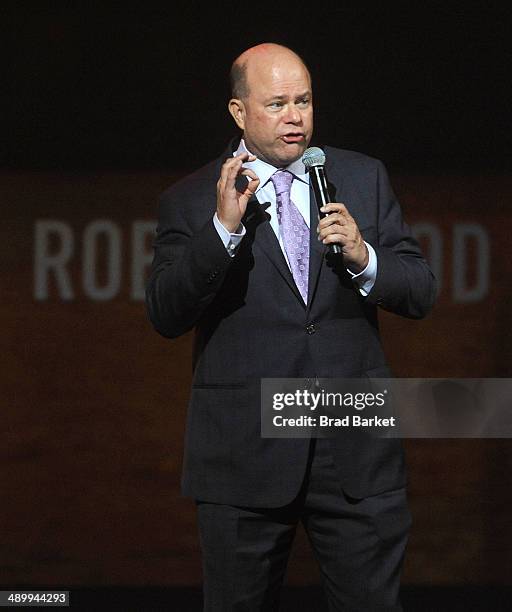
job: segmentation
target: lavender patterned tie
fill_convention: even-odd
[[[309,267],[309,229],[300,212],[290,198],[291,185],[294,177],[290,172],[278,170],[271,178],[276,194],[277,214],[284,246],[294,280],[305,303],[307,304]]]

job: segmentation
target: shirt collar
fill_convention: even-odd
[[[245,162],[243,166],[252,170],[256,173],[260,180],[260,184],[257,191],[266,185],[266,184],[274,173],[279,169],[264,161],[258,158],[251,162]],[[309,176],[304,165],[300,158],[283,169],[288,171],[293,174],[295,178],[309,185]],[[237,155],[244,152],[250,153],[246,146],[243,138],[241,138],[237,151],[232,155]]]

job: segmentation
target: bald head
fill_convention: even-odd
[[[250,92],[249,75],[252,69],[256,70],[268,67],[274,63],[280,63],[284,61],[290,61],[299,63],[306,70],[309,76],[309,71],[305,63],[299,55],[287,47],[273,43],[262,43],[246,50],[236,58],[231,67],[230,76],[231,92],[232,98],[243,99],[247,98]]]

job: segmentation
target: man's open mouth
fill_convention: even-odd
[[[304,140],[304,134],[302,133],[291,133],[281,136],[281,138],[284,142],[289,143],[296,143],[301,141]]]

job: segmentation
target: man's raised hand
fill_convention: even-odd
[[[254,161],[256,157],[245,152],[226,160],[223,165],[221,171],[221,175],[217,183],[217,217],[222,224],[229,232],[234,233],[238,228],[242,218],[246,210],[248,201],[256,191],[259,185],[260,181],[256,174],[251,170],[243,167],[243,163],[247,161]],[[246,189],[242,192],[237,191],[235,184],[236,179],[240,175],[248,176],[250,179],[247,183]]]

